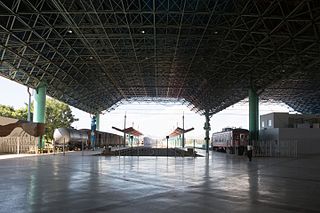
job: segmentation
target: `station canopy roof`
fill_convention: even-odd
[[[132,127],[131,127],[124,129],[120,129],[116,127],[111,127],[114,129],[127,134],[132,135],[137,137],[143,135],[142,133],[137,130],[136,130]]]
[[[174,137],[184,134],[182,133],[186,133],[190,131],[194,130],[194,128],[192,128],[185,130],[179,127],[178,127],[168,136],[170,137]]]
[[[48,95],[85,111],[93,113],[112,109],[125,101],[140,100],[170,101],[174,100],[184,103],[197,112],[202,113],[206,110],[213,114],[248,97],[248,89],[253,85],[263,100],[282,101],[302,113],[320,113],[320,44],[319,40],[320,24],[320,0],[135,0],[80,0],[74,1],[62,0],[1,0],[0,5],[0,75],[35,89],[40,84],[46,84]]]

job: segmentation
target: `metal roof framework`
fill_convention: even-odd
[[[49,95],[71,105],[90,113],[94,113],[110,109],[123,101],[134,99],[147,100],[154,98],[158,101],[172,98],[182,100],[197,112],[202,113],[207,109],[211,115],[247,97],[250,84],[254,85],[264,100],[283,101],[299,112],[320,113],[319,76],[318,72],[320,59],[319,54],[320,1],[316,0],[32,0],[0,0],[0,75],[35,89],[41,83],[47,84]]]

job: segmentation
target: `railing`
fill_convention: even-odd
[[[168,156],[166,155],[173,157],[171,156],[180,157],[191,156],[195,156],[195,151],[193,148],[193,153],[187,153],[186,150],[179,148],[169,148],[168,150],[165,148],[160,148],[156,149],[139,147],[134,147],[136,148],[131,148],[114,150],[114,155],[117,156],[162,156]]]
[[[206,144],[205,140],[201,139],[186,139],[185,146],[185,147],[189,146],[190,147],[201,148],[205,149],[206,148]],[[211,141],[210,143],[209,141],[209,147],[210,145]]]
[[[38,151],[38,139],[37,137],[29,136],[23,135],[25,136],[15,137],[0,137],[0,153],[12,153],[16,154],[25,153],[37,153]]]
[[[183,150],[179,148],[174,148],[173,150],[175,154],[176,157],[184,157],[185,155],[185,150]]]
[[[297,157],[298,155],[298,142],[295,140],[283,140],[279,141],[273,140],[275,141],[262,141],[254,142],[253,145],[254,147],[253,152],[253,156],[266,157]]]
[[[253,143],[253,156],[258,157],[298,157],[298,142],[295,140],[283,140],[281,141],[259,141]],[[120,149],[115,152],[115,155],[124,156],[128,156],[132,155],[139,156],[166,156],[167,154],[166,148],[158,149],[155,150],[153,149],[138,147],[133,148]],[[168,156],[184,157],[186,153],[182,149],[178,148],[168,148]],[[245,149],[243,154],[246,153]]]

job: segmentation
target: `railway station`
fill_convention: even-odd
[[[27,87],[28,97],[27,109],[14,116],[0,115],[0,212],[251,212],[320,212],[320,71],[320,1],[316,0],[78,0],[0,0],[0,76]],[[183,111],[182,122],[158,139],[150,137],[137,126],[127,124],[127,113],[113,125],[114,120],[107,121],[111,129],[118,133],[107,132],[101,127],[103,115],[111,113],[123,104],[141,103],[182,104],[201,117],[203,125],[199,128],[195,127],[195,121],[185,122],[186,115]],[[53,117],[48,118],[48,114],[56,115],[54,110],[49,110],[47,96],[89,114],[91,120],[85,128],[73,128],[61,125],[52,130]],[[224,128],[220,131],[213,131],[214,116],[240,102],[245,102],[248,106],[246,119],[248,127]],[[265,103],[282,103],[294,110],[295,114],[280,112],[263,113],[259,107]],[[194,131],[202,131],[201,140],[188,137]],[[1,93],[12,94],[0,85]],[[32,99],[29,88],[34,91]],[[0,105],[9,100],[0,100]],[[28,116],[17,116],[25,112]],[[18,98],[11,94],[10,99]]]

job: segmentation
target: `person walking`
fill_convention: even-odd
[[[249,161],[252,161],[252,156],[253,152],[252,154],[253,150],[253,146],[252,145],[248,145],[247,148],[247,155],[249,159]]]

